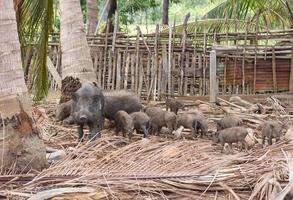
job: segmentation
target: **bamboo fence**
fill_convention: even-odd
[[[273,31],[269,30],[250,32],[250,22],[246,23],[245,31],[237,30],[233,32],[219,33],[210,33],[204,28],[204,32],[198,32],[195,26],[194,32],[187,32],[188,15],[183,22],[183,32],[174,32],[173,27],[162,29],[158,24],[155,32],[150,34],[143,34],[138,26],[137,33],[133,35],[117,32],[117,23],[114,33],[105,33],[94,36],[88,36],[88,43],[92,50],[92,58],[98,81],[102,89],[128,89],[138,94],[141,98],[158,100],[167,95],[193,96],[198,95],[209,95],[209,56],[212,49],[216,47],[218,51],[217,80],[219,94],[254,94],[264,92],[280,92],[293,90],[293,79],[292,44],[293,29]],[[50,56],[57,71],[61,72],[60,60],[61,54],[58,34],[52,34],[50,45]],[[51,76],[52,83],[54,87],[54,81]]]

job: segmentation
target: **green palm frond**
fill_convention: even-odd
[[[252,22],[256,22],[256,19],[259,15],[259,25],[260,30],[265,30],[267,27],[277,29],[289,27],[292,19],[291,18],[290,11],[286,5],[286,1],[284,0],[267,1],[261,0],[227,0],[222,3],[208,12],[206,15],[207,18],[212,19],[236,19],[240,21],[244,21],[250,18]],[[220,29],[224,30],[226,28],[222,25],[218,25],[223,28]]]
[[[46,96],[48,91],[48,80],[47,57],[48,41],[50,30],[51,32],[54,15],[54,10],[53,8],[54,0],[23,0],[20,4],[20,24],[19,29],[20,35],[20,39],[22,46],[31,44],[35,44],[32,67],[32,69],[28,83],[28,87],[33,94],[35,100],[39,100]]]
[[[217,32],[230,32],[235,31],[236,28],[239,31],[245,31],[246,29],[247,22],[249,19],[249,31],[256,31],[256,26],[258,23],[258,29],[261,31],[265,31],[268,29],[282,29],[287,28],[292,26],[293,16],[290,9],[293,5],[293,1],[291,0],[290,2],[283,0],[268,1],[260,0],[226,0],[208,12],[206,14],[201,20],[197,20],[197,22],[192,22],[188,23],[187,30],[189,32],[194,32],[195,28],[199,32],[204,32],[204,31],[212,33]],[[183,28],[182,24],[175,27],[175,32],[182,32]]]

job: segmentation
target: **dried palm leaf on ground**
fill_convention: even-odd
[[[287,152],[293,152],[293,140],[282,141],[266,148],[253,147],[248,153],[240,152],[232,155],[220,154],[219,146],[213,145],[209,139],[200,139],[190,140],[151,136],[149,139],[141,139],[142,136],[137,135],[130,141],[124,137],[114,136],[112,129],[103,130],[102,138],[93,142],[76,143],[76,129],[71,126],[66,127],[53,121],[46,115],[41,122],[43,128],[41,132],[47,144],[52,147],[63,147],[67,153],[67,156],[40,173],[18,176],[0,177],[1,189],[10,188],[0,193],[4,195],[36,193],[54,188],[79,187],[91,187],[95,188],[97,196],[102,193],[106,195],[99,199],[215,199],[228,199],[233,196],[240,199],[257,198],[267,199],[277,194],[276,186],[272,187],[273,184],[279,183],[282,189],[289,180],[289,175],[287,163]],[[92,192],[89,198],[94,199]]]
[[[254,149],[247,154],[243,152],[232,155],[220,154],[216,146],[212,146],[210,141],[201,139],[193,141],[189,140],[169,140],[154,138],[147,140],[140,140],[130,143],[124,137],[108,136],[106,135],[99,140],[90,143],[86,143],[73,150],[66,158],[38,174],[36,178],[15,190],[19,192],[38,191],[59,187],[86,186],[96,187],[104,190],[111,198],[118,197],[120,193],[126,193],[138,198],[138,193],[149,196],[163,197],[167,199],[173,195],[184,198],[190,198],[202,194],[205,190],[207,195],[215,194],[215,191],[230,191],[234,195],[241,196],[242,192],[246,190],[246,199],[248,193],[255,195],[252,191],[263,175],[274,172],[269,178],[273,178],[282,183],[288,181],[288,170],[286,170],[286,158],[283,152],[289,152],[293,150],[293,145],[289,142],[282,142],[271,146],[265,149]],[[267,193],[273,191],[262,185],[260,190],[255,193]]]

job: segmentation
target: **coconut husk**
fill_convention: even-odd
[[[80,81],[78,78],[69,77],[65,77],[62,81],[61,86],[61,97],[59,103],[60,104],[64,103],[70,100],[73,92],[77,91],[81,86],[81,82]]]

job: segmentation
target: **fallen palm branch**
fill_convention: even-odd
[[[255,145],[248,153],[242,152],[231,155],[221,154],[218,146],[212,144],[211,140],[206,139],[186,140],[179,137],[157,137],[153,136],[149,139],[144,139],[139,135],[135,135],[131,141],[120,136],[115,136],[110,128],[103,131],[102,136],[99,140],[80,144],[76,142],[77,136],[75,126],[65,126],[59,122],[54,122],[49,116],[43,115],[40,125],[41,133],[47,145],[53,147],[63,148],[67,155],[40,173],[33,173],[25,175],[0,176],[1,195],[12,197],[19,196],[25,198],[38,196],[43,191],[50,191],[56,188],[61,188],[67,192],[66,188],[80,188],[85,187],[94,189],[98,199],[188,199],[192,198],[217,199],[228,199],[232,196],[237,199],[268,199],[276,196],[289,181],[288,157],[287,153],[293,152],[293,144],[290,140],[277,143],[264,149]],[[278,118],[277,114],[272,115],[252,114],[238,112],[237,115],[241,116],[251,124],[258,124],[274,115]],[[73,191],[78,194],[79,189]],[[87,195],[93,195],[92,191]]]
[[[233,155],[220,154],[216,146],[212,146],[209,140],[186,141],[182,140],[175,140],[173,141],[155,138],[140,140],[130,143],[122,137],[112,136],[106,136],[97,141],[87,143],[72,150],[67,157],[34,177],[29,178],[25,180],[19,179],[21,186],[17,187],[14,192],[27,193],[30,191],[37,193],[39,191],[59,187],[74,187],[85,186],[103,189],[111,197],[119,198],[119,193],[128,193],[135,196],[139,193],[149,196],[149,195],[167,198],[172,195],[189,198],[199,195],[206,191],[206,195],[215,194],[216,191],[229,191],[234,197],[239,196],[245,191],[255,196],[254,190],[263,192],[271,189],[265,185],[258,186],[262,189],[254,188],[260,178],[264,175],[270,173],[270,177],[281,183],[288,181],[288,171],[286,167],[286,158],[283,152],[289,152],[293,150],[293,145],[289,142],[284,142],[273,145],[265,149],[254,149],[249,153],[240,153]],[[248,198],[247,193],[244,197]],[[16,179],[15,184],[19,181]]]

